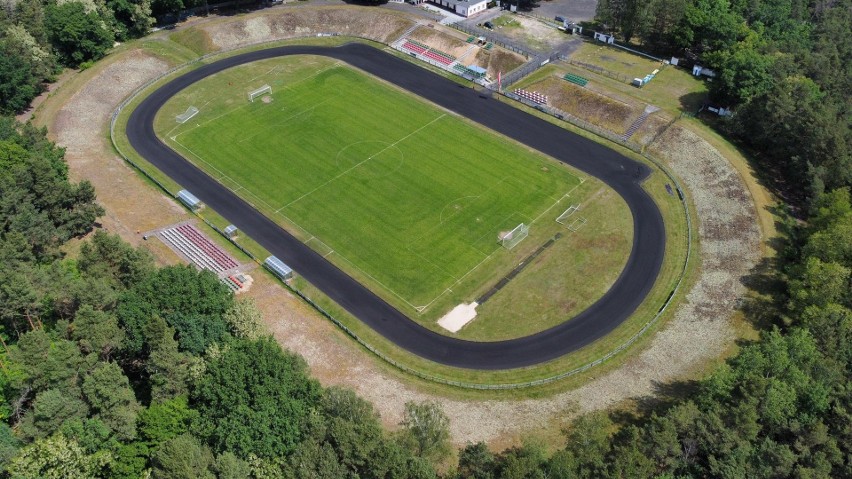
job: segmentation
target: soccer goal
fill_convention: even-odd
[[[185,123],[187,121],[199,113],[199,109],[193,106],[187,108],[185,113],[176,116],[176,121],[181,124]]]
[[[502,232],[498,235],[498,239],[504,248],[511,250],[513,248],[524,239],[528,236],[529,230],[529,226],[522,223],[509,232]]]
[[[270,85],[266,84],[259,88],[248,93],[248,98],[251,103],[254,99],[265,94],[271,94],[272,90]]]
[[[572,205],[556,218],[556,222],[557,222],[563,225],[568,225],[569,220],[572,215],[579,209],[579,204],[575,205]]]

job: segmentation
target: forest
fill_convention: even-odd
[[[852,185],[852,134],[850,130],[852,111],[852,0],[775,0],[599,0],[596,21],[624,41],[637,43],[644,49],[660,55],[675,55],[711,68],[717,75],[708,83],[711,102],[736,110],[733,118],[717,125],[728,137],[742,144],[762,166],[765,176],[773,182],[778,193],[793,203],[805,202],[827,190]]]
[[[497,453],[481,443],[467,445],[454,456],[449,444],[448,420],[437,403],[408,403],[398,432],[385,432],[372,406],[349,390],[323,387],[310,377],[303,359],[279,347],[262,329],[258,308],[249,300],[234,298],[214,276],[184,266],[157,267],[151,255],[98,228],[97,219],[104,213],[89,182],[70,183],[63,150],[48,140],[45,130],[0,116],[0,265],[5,279],[0,294],[0,477],[185,478],[509,478],[852,477],[852,164],[850,160],[850,82],[852,78],[852,3],[848,0],[824,2],[789,0],[600,0],[597,19],[623,39],[660,54],[679,55],[715,69],[709,101],[734,108],[735,116],[712,123],[752,156],[759,173],[782,200],[776,251],[743,313],[761,332],[758,341],[742,342],[738,353],[704,379],[680,386],[686,393],[663,399],[639,412],[602,411],[580,417],[564,430],[564,443],[555,452],[534,440]],[[183,9],[184,3],[17,0],[0,4],[0,110],[7,115],[22,110],[63,67],[85,68],[106,54],[114,43],[147,34],[155,14]]]

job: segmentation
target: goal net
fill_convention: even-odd
[[[259,97],[265,94],[271,94],[271,86],[267,84],[259,88],[248,93],[248,98],[250,102],[253,102],[255,98]]]
[[[557,222],[563,225],[567,225],[571,216],[579,209],[579,204],[575,205],[572,205],[556,218],[556,222]]]
[[[199,113],[199,109],[193,106],[187,108],[185,113],[176,116],[176,121],[181,124],[185,123],[187,121]]]
[[[504,248],[511,250],[513,248],[524,239],[528,236],[529,230],[529,226],[522,223],[509,232],[501,232],[498,238]]]

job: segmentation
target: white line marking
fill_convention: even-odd
[[[404,137],[389,145],[373,155],[347,169],[308,192],[283,206],[276,211],[276,213],[292,205],[309,196],[315,192],[347,174],[367,162],[403,141],[429,126],[435,122],[446,116],[446,114],[441,114],[441,115],[415,130]]]

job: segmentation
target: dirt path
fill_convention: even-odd
[[[388,427],[399,423],[405,401],[440,400],[451,419],[452,436],[457,445],[473,441],[486,441],[503,448],[528,432],[545,429],[566,417],[568,410],[588,411],[608,407],[628,399],[652,395],[659,384],[678,379],[716,358],[734,339],[729,320],[736,300],[744,291],[739,281],[757,259],[760,239],[748,191],[731,165],[699,137],[684,129],[674,128],[659,141],[660,152],[684,180],[701,215],[699,229],[702,235],[701,263],[704,273],[675,318],[650,341],[650,346],[619,368],[577,389],[546,398],[515,401],[463,401],[419,392],[392,374],[327,322],[276,284],[261,277],[250,293],[262,306],[268,326],[282,345],[304,356],[316,377],[324,384],[348,385],[374,404]],[[135,49],[81,73],[92,79],[60,107],[56,116],[45,122],[55,140],[65,148],[73,179],[89,179],[97,189],[99,200],[108,211],[102,225],[134,244],[140,243],[138,232],[187,218],[181,207],[144,182],[111,151],[105,131],[111,111],[132,89],[169,68],[168,63]]]

